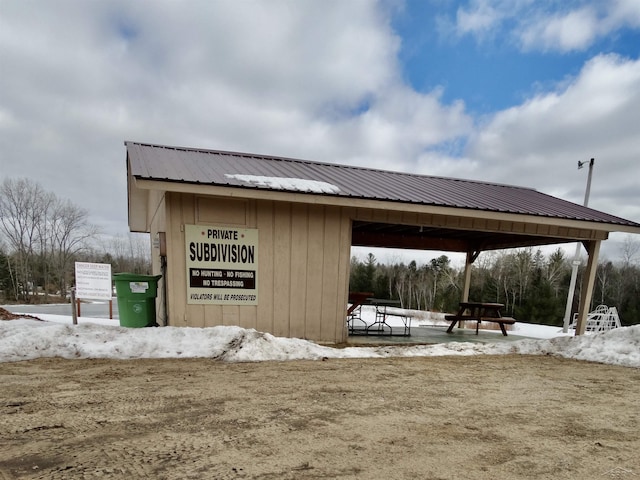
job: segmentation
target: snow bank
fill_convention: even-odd
[[[640,368],[640,325],[618,329],[595,335],[537,340],[524,340],[505,343],[477,343],[455,342],[443,344],[407,346],[334,348],[299,339],[277,337],[251,329],[227,326],[205,328],[173,327],[130,329],[117,326],[86,322],[77,325],[25,319],[0,322],[0,362],[10,362],[44,357],[129,359],[138,358],[209,358],[230,362],[276,361],[333,358],[369,358],[491,354],[495,355],[508,354],[557,355],[568,358]]]

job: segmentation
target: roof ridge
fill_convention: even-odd
[[[476,180],[425,174],[404,172],[352,165],[322,161],[318,161],[271,155],[257,154],[242,152],[177,146],[163,145],[143,142],[125,141],[125,146],[136,145],[147,147],[177,150],[188,152],[195,152],[224,155],[235,156],[246,158],[262,159],[312,165],[324,166],[372,172],[376,172],[400,176],[420,177],[437,179],[483,185],[488,185],[514,189],[537,191],[535,188]]]

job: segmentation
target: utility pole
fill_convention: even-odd
[[[575,289],[577,274],[580,263],[580,243],[577,243],[574,258],[572,262],[572,272],[568,294],[563,325],[563,332],[568,333]],[[593,157],[589,162],[589,170],[584,201],[584,207],[588,206],[593,169],[595,161]],[[578,169],[580,169],[587,163],[586,161],[582,162],[578,161]]]

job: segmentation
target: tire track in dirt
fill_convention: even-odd
[[[640,449],[640,370],[546,357],[504,356],[496,357],[343,360],[230,364],[205,359],[163,360],[74,360],[48,359],[0,364],[0,415],[0,479],[80,479],[90,478],[217,479],[403,478],[546,479],[598,479],[617,468],[640,476],[640,463],[636,452]]]

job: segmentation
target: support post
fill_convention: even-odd
[[[563,324],[563,332],[567,334],[570,323],[572,309],[573,305],[573,301],[578,270],[580,263],[580,243],[576,243],[576,250],[572,264],[572,270],[564,317]]]
[[[76,296],[75,298],[76,291],[75,287],[71,287],[71,301],[72,315],[72,319],[73,325],[77,325],[78,323],[78,317],[76,309]]]
[[[475,260],[473,252],[467,252],[465,265],[464,276],[464,283],[462,301],[466,303],[469,299],[469,295],[471,276],[471,270],[473,261]]]
[[[475,250],[467,251],[466,258],[464,276],[464,283],[463,296],[462,301],[466,303],[469,299],[469,295],[471,279],[471,271],[472,265],[481,253],[481,250]]]
[[[588,261],[584,276],[582,290],[581,298],[576,325],[575,335],[583,335],[585,330],[594,287],[601,241],[590,241],[586,244],[588,255]]]

